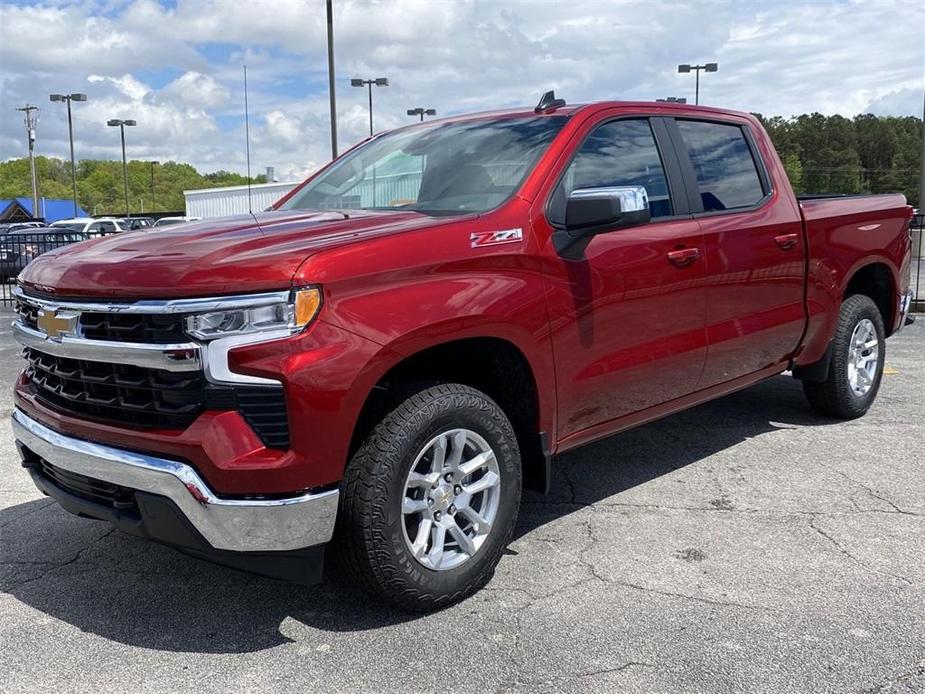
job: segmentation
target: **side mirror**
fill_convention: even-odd
[[[554,232],[553,237],[554,246],[559,254],[570,259],[578,258],[593,236],[600,233],[649,223],[651,216],[646,189],[641,186],[627,186],[578,189],[571,192],[566,205],[565,220],[565,228]]]

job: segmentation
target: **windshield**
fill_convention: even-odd
[[[539,157],[567,120],[565,116],[516,118],[428,124],[384,135],[348,154],[284,203],[280,209],[401,209],[433,214],[448,214],[488,211],[498,206],[514,193]]]

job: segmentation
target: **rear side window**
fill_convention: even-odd
[[[562,225],[564,221],[566,201],[573,190],[590,188],[633,186],[644,186],[647,192],[652,217],[669,216],[673,213],[666,176],[651,127],[647,119],[627,119],[604,123],[591,132],[579,149],[554,193],[549,216],[552,223]]]
[[[707,122],[678,120],[677,125],[690,156],[695,172],[703,205],[705,211],[719,211],[752,206],[761,200],[765,193],[749,146],[741,127],[735,125]]]

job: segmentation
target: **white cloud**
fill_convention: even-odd
[[[925,95],[921,89],[907,88],[889,92],[873,100],[864,110],[877,115],[891,115],[923,117],[923,110],[925,110]]]
[[[703,103],[784,116],[805,112],[921,114],[925,50],[925,6],[910,3],[846,0],[777,3],[737,2],[694,3],[510,0],[425,1],[421,0],[335,1],[335,42],[338,77],[338,125],[342,149],[367,135],[366,91],[349,87],[350,76],[389,76],[390,87],[374,88],[376,128],[386,129],[410,122],[404,111],[411,106],[436,107],[441,115],[533,103],[543,89],[553,88],[571,102],[619,98],[693,97],[693,76],[675,73],[678,62],[718,60],[720,72],[700,76]],[[21,156],[25,149],[22,127],[11,107],[28,101],[42,106],[38,146],[41,153],[63,155],[68,147],[62,107],[46,102],[49,91],[87,91],[91,101],[74,107],[79,157],[119,157],[118,139],[104,121],[112,117],[135,118],[139,124],[128,137],[130,156],[189,161],[201,169],[245,170],[241,63],[248,63],[253,171],[275,164],[279,178],[304,174],[327,159],[329,151],[324,2],[320,0],[182,1],[167,8],[152,0],[17,7],[3,4],[0,25],[2,108],[0,112],[0,158]]]
[[[207,109],[213,109],[226,105],[230,97],[229,90],[212,77],[195,71],[189,71],[172,81],[158,93],[158,97],[168,101],[172,101],[192,107]]]

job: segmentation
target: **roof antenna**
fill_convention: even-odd
[[[249,214],[253,215],[251,197],[251,177],[250,158],[249,135],[248,97],[247,80],[247,69],[246,64],[243,66],[244,82],[245,118],[246,140],[247,191],[248,195],[248,210]]]
[[[555,96],[554,90],[549,90],[543,94],[539,102],[534,110],[537,114],[554,111],[556,109],[566,105],[566,101],[563,99],[557,99]]]

